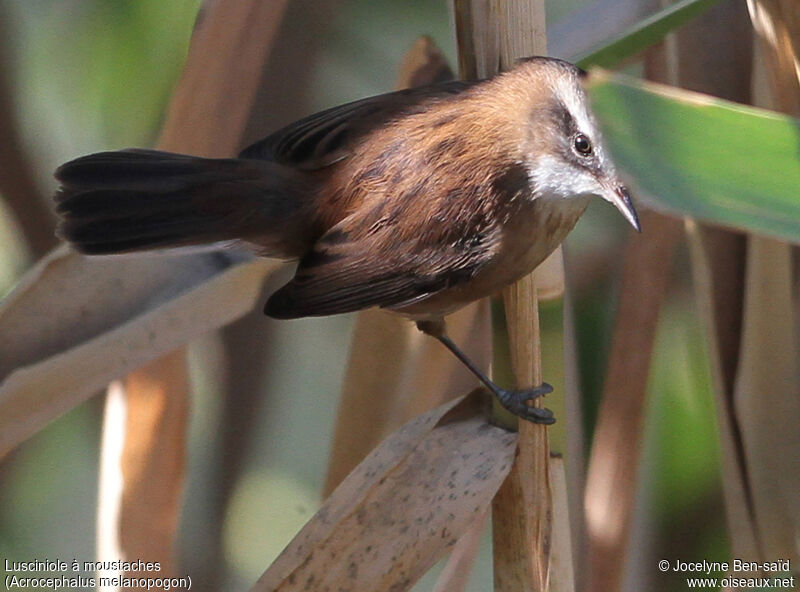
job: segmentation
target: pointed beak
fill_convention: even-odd
[[[629,223],[635,228],[637,232],[641,232],[641,228],[637,213],[632,202],[631,197],[627,188],[621,185],[619,185],[606,193],[603,197],[617,208]]]

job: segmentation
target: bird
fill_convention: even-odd
[[[146,149],[128,149],[90,154],[61,165],[54,174],[60,185],[55,195],[59,235],[81,254],[106,255],[207,245],[242,246],[261,256],[298,261],[294,277],[266,300],[265,314],[278,319],[331,315],[378,307],[403,315],[450,350],[512,413],[533,423],[552,424],[553,412],[527,403],[553,390],[546,382],[532,389],[503,389],[488,378],[447,335],[444,317],[473,301],[491,295],[531,272],[564,240],[594,196],[611,203],[637,231],[641,231],[636,209],[604,145],[583,84],[587,73],[572,64],[556,58],[537,56],[523,59],[506,72],[479,81],[451,81],[374,96],[322,111],[290,124],[244,149],[237,158],[213,159]]]

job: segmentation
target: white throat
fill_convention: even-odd
[[[533,198],[537,199],[544,196],[549,198],[566,199],[575,198],[580,196],[587,197],[593,194],[597,194],[598,186],[597,181],[589,174],[580,174],[570,167],[565,166],[561,159],[551,156],[541,156],[528,166],[528,172],[533,189]]]

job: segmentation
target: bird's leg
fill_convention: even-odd
[[[501,388],[490,379],[472,361],[446,334],[444,320],[426,321],[417,321],[417,328],[424,333],[437,339],[457,357],[497,398],[501,405],[513,414],[534,423],[551,424],[555,422],[552,412],[548,409],[529,406],[527,402],[545,394],[552,392],[552,386],[546,383],[531,389],[512,390]]]

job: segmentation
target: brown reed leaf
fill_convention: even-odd
[[[276,262],[260,261],[236,263],[224,256],[211,257],[205,256],[110,260],[90,260],[59,247],[33,268],[0,307],[0,332],[4,337],[0,346],[0,456],[117,378],[209,331],[225,324],[244,314],[258,303],[263,281],[277,266]]]
[[[478,389],[456,402],[450,402],[409,422],[383,442],[344,480],[251,590],[255,592],[323,591],[340,589],[401,592],[410,588],[487,510],[492,498],[512,465],[518,435],[488,424],[485,390]]]

